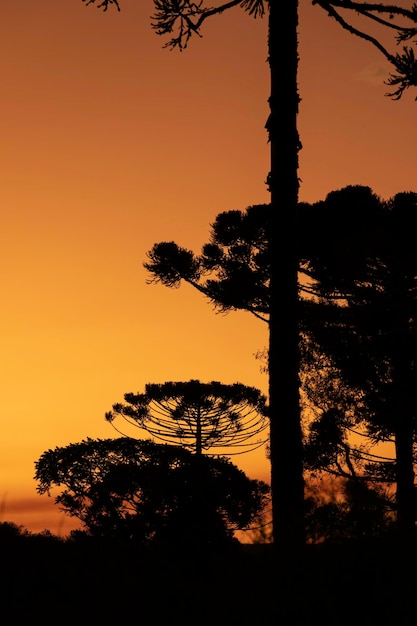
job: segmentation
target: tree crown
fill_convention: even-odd
[[[144,393],[126,393],[124,397],[126,404],[117,403],[105,415],[106,420],[113,424],[119,415],[128,423],[145,430],[157,439],[173,444],[179,444],[198,454],[216,448],[231,453],[251,450],[264,444],[266,439],[260,437],[268,426],[266,397],[257,389],[238,383],[229,385],[214,381],[203,383],[197,380],[184,382],[168,382],[161,384],[146,384]]]

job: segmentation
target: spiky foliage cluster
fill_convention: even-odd
[[[229,455],[252,450],[266,443],[265,431],[268,425],[266,399],[259,390],[237,383],[229,385],[214,381],[205,384],[197,380],[192,380],[187,382],[168,382],[161,384],[146,384],[144,393],[127,393],[124,397],[126,404],[117,403],[113,405],[112,411],[106,413],[106,419],[115,426],[116,417],[121,417],[129,423],[146,431],[155,438],[173,444],[178,444],[198,454],[219,448]]]
[[[268,250],[268,233],[271,225],[272,215],[271,206],[267,204],[250,206],[244,211],[234,210],[220,213],[211,226],[209,243],[203,245],[201,254],[197,255],[173,242],[163,242],[155,244],[147,254],[148,259],[144,266],[151,276],[149,283],[161,283],[169,287],[179,287],[183,279],[204,294],[218,311],[245,310],[268,322],[270,297],[270,262]]]
[[[98,0],[96,7],[105,11],[107,11],[110,5],[114,5],[116,7],[119,12],[120,10],[120,6],[118,2],[118,0]],[[91,4],[96,4],[96,0],[82,0],[82,2],[86,3],[86,7],[87,6]]]
[[[310,314],[306,320],[305,329],[310,331],[318,344],[328,353],[346,381],[355,389],[362,390],[368,406],[369,426],[372,436],[384,438],[395,432],[399,406],[409,406],[407,399],[417,373],[417,256],[415,252],[414,235],[417,223],[417,193],[399,193],[387,201],[381,200],[366,187],[347,187],[328,195],[326,200],[311,206],[305,213],[310,212],[317,225],[315,232],[310,229],[310,235],[319,236],[319,228],[326,231],[315,255],[311,254],[308,262],[309,274],[313,281],[312,289],[319,299],[318,305],[321,315]],[[325,301],[331,304],[326,307],[319,306]]]
[[[238,6],[242,7],[247,12],[254,17],[263,16],[265,11],[264,0],[231,0],[213,7],[204,6],[203,0],[197,0],[197,2],[190,0],[154,0],[155,11],[152,17],[152,26],[158,35],[163,35],[176,33],[165,45],[165,47],[174,48],[185,49],[191,36],[195,34],[201,37],[200,29],[204,21],[208,18],[214,15],[220,14],[229,9]]]

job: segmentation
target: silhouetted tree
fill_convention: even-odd
[[[307,506],[307,541],[328,540],[356,538],[373,538],[385,534],[393,529],[395,505],[394,489],[395,483],[395,459],[382,450],[366,426],[370,411],[365,395],[360,387],[353,387],[333,362],[330,355],[323,352],[322,348],[312,346],[311,338],[304,333],[301,345],[302,361],[301,381],[303,414],[307,422],[305,430],[304,451],[305,481],[308,494],[314,491],[314,496],[306,499],[314,506]],[[336,487],[330,499],[322,490],[329,482]]]
[[[363,388],[369,375],[359,381],[364,366],[363,357],[348,340],[340,316],[352,315],[345,305],[360,293],[364,282],[375,284],[368,270],[380,263],[382,233],[386,232],[384,203],[366,186],[349,186],[341,190],[329,193],[325,200],[313,204],[301,203],[299,284],[301,331],[300,371],[302,392],[302,407],[306,422],[305,469],[316,471],[321,468],[350,480],[362,481],[370,487],[370,481],[388,484],[395,481],[394,460],[376,453],[373,449],[378,440],[374,428],[370,427],[370,390],[365,396]],[[203,245],[200,256],[172,242],[155,243],[144,266],[153,275],[149,282],[160,282],[170,287],[178,287],[183,279],[206,296],[219,311],[247,310],[263,321],[269,324],[269,260],[266,250],[267,233],[271,220],[271,206],[255,204],[244,211],[230,211],[219,214],[211,226],[209,243]],[[323,340],[326,352],[308,334],[315,327],[325,333],[329,324],[338,337]],[[347,378],[333,360],[333,350],[340,350],[344,361],[349,360],[356,378]],[[381,367],[374,360],[372,366],[376,379],[373,383],[375,398],[382,397],[386,411],[386,399],[377,380]],[[387,336],[371,326],[376,311],[371,308],[367,332],[371,334],[375,329],[378,344]],[[358,314],[363,323],[366,317],[362,310]],[[386,497],[388,509],[393,505],[390,499]],[[413,232],[413,225],[409,224],[408,232]],[[408,497],[407,507],[413,502]],[[362,444],[357,443],[362,435]]]
[[[198,457],[181,447],[122,437],[116,439],[94,440],[89,438],[84,441],[44,452],[35,464],[38,494],[49,494],[54,486],[60,491],[54,500],[64,512],[79,519],[83,526],[91,536],[134,541],[143,546],[156,546],[162,544],[176,547],[217,546],[231,541],[235,530],[245,529],[260,512],[267,501],[269,486],[262,481],[249,479],[244,473],[225,458]],[[195,467],[198,460],[198,473]]]
[[[128,393],[123,396],[127,404],[116,403],[104,416],[113,425],[116,418],[120,416],[130,423],[145,430],[157,439],[184,447],[199,455],[208,450],[220,448],[229,455],[234,448],[238,453],[252,450],[266,443],[267,438],[260,439],[259,435],[268,428],[266,398],[258,389],[238,383],[229,385],[214,381],[203,383],[197,380],[193,380],[186,382],[166,382],[162,384],[146,384],[144,393]]]
[[[331,419],[326,413],[322,416],[331,427],[334,437],[338,427],[340,436],[347,424],[365,424],[367,434],[375,443],[393,439],[395,447],[395,475],[387,465],[375,471],[370,458],[367,467],[369,473],[384,479],[394,478],[396,485],[396,502],[398,530],[401,537],[410,538],[415,537],[416,503],[414,480],[414,452],[417,424],[417,405],[414,392],[417,378],[417,255],[415,249],[414,235],[417,225],[417,193],[400,193],[385,202],[365,187],[349,187],[328,195],[326,200],[310,206],[313,239],[319,224],[327,224],[325,243],[317,232],[320,249],[309,257],[309,271],[313,283],[311,288],[319,298],[332,302],[322,313],[320,321],[314,316],[307,317],[309,328],[315,340],[331,357],[341,376],[357,394],[356,408],[350,403],[350,418],[342,406],[334,407]],[[310,211],[304,206],[303,214]]]
[[[166,46],[182,49],[186,48],[191,36],[200,32],[205,20],[238,6],[256,18],[268,13],[268,60],[271,81],[269,102],[270,112],[266,125],[270,146],[270,169],[266,180],[274,213],[275,224],[268,234],[268,248],[271,252],[270,269],[270,293],[281,293],[281,299],[271,298],[269,345],[269,389],[272,504],[274,524],[274,540],[280,539],[282,549],[291,551],[304,545],[304,491],[301,424],[299,400],[298,307],[298,232],[299,152],[301,148],[297,125],[299,105],[298,82],[298,0],[291,0],[281,3],[276,0],[233,0],[218,3],[214,6],[205,6],[204,0],[154,0],[155,12],[152,18],[152,25],[157,34],[170,36]],[[314,0],[314,4],[321,8],[345,30],[370,43],[379,50],[395,71],[386,82],[394,89],[389,95],[398,100],[407,88],[417,84],[417,65],[412,47],[405,45],[400,53],[391,53],[371,31],[376,26],[382,27],[382,34],[395,33],[397,44],[409,41],[416,35],[417,11],[414,4],[409,10],[400,6],[337,0]],[[118,0],[97,0],[97,6],[106,10],[112,3],[119,9]],[[95,4],[96,0],[82,0],[88,4]],[[365,29],[369,23],[372,27],[370,33]]]
[[[324,471],[330,474],[349,479],[361,477],[365,480],[372,478],[366,474],[371,463],[380,464],[390,459],[374,453],[377,443],[373,437],[368,435],[366,424],[370,409],[363,391],[360,386],[353,386],[335,364],[330,353],[331,347],[326,344],[328,351],[324,352],[322,347],[314,344],[311,336],[304,332],[301,344],[302,363],[301,380],[303,414],[306,422],[304,446],[304,461],[306,470],[311,472]],[[326,310],[320,307],[321,320],[325,319]]]
[[[363,540],[373,541],[383,538],[388,538],[394,526],[393,510],[387,507],[386,495],[383,489],[376,488],[364,481],[355,477],[338,479],[337,483],[326,489],[322,481],[315,490],[314,482],[307,482],[309,496],[306,499],[306,531],[308,543],[330,543]]]
[[[390,462],[371,452],[375,441],[365,437],[361,446],[357,442],[360,425],[369,409],[361,397],[361,389],[348,383],[331,360],[331,355],[324,353],[305,331],[314,318],[313,327],[326,318],[326,308],[338,296],[331,291],[319,302],[313,267],[322,264],[324,277],[338,272],[339,281],[343,279],[343,263],[348,263],[346,281],[358,264],[360,255],[372,255],[367,238],[362,236],[362,245],[358,246],[358,220],[369,228],[377,221],[380,204],[367,187],[346,187],[342,193],[332,193],[328,195],[337,205],[325,212],[323,202],[313,205],[301,204],[300,242],[299,291],[302,322],[300,361],[301,403],[305,426],[305,470],[312,471],[324,470],[351,479],[369,481],[371,467],[375,475],[375,465],[378,464],[378,481],[390,482],[381,472],[382,465]],[[272,214],[270,205],[254,205],[243,211],[234,210],[220,213],[211,226],[209,242],[203,245],[200,256],[172,242],[155,243],[144,266],[153,275],[149,282],[159,282],[170,287],[178,287],[183,280],[206,296],[218,311],[246,310],[269,325],[270,292],[269,287],[269,258],[267,252],[267,232],[270,227]],[[357,259],[346,256],[344,239],[349,233],[356,234],[354,247]],[[353,429],[356,433],[355,445],[350,438]],[[310,530],[306,536],[310,542]],[[330,228],[332,236],[327,236]]]

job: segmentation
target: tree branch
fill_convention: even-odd
[[[417,35],[417,26],[404,26],[392,21],[394,17],[402,17],[417,25],[417,5],[413,4],[411,10],[399,6],[356,2],[349,0],[313,0],[313,4],[317,4],[339,23],[343,28],[352,34],[369,42],[379,50],[396,70],[398,74],[391,74],[386,84],[396,87],[395,91],[385,94],[395,100],[400,99],[403,93],[407,88],[417,85],[417,62],[412,48],[404,47],[402,53],[392,54],[374,37],[350,25],[339,13],[335,7],[345,10],[352,10],[364,17],[372,20],[385,27],[391,28],[397,32],[397,43],[408,40]],[[388,16],[388,20],[378,16],[380,15]]]
[[[346,8],[346,3],[343,5],[337,2],[332,4],[316,1],[315,3],[320,5],[332,17],[346,30],[352,34],[369,42],[373,45],[392,63],[394,59],[394,56],[390,54],[386,48],[375,38],[360,30],[352,26],[344,20],[338,12],[333,8],[333,4],[339,5]],[[348,2],[349,9],[353,3]]]
[[[109,5],[114,4],[119,12],[121,10],[119,5],[118,0],[103,0],[97,4],[97,8],[101,8],[104,10],[102,11],[107,11],[109,7]],[[97,0],[82,0],[86,5],[87,6],[91,4],[95,4]]]
[[[312,5],[317,4],[325,10],[327,10],[330,5],[333,7],[339,7],[343,9],[352,10],[362,15],[373,13],[386,14],[392,19],[393,15],[403,17],[417,23],[417,5],[413,4],[411,10],[395,5],[387,5],[380,3],[369,3],[356,2],[349,0],[313,0]]]
[[[154,0],[155,12],[151,19],[151,25],[158,35],[171,34],[176,28],[178,35],[171,38],[164,46],[172,49],[176,47],[181,50],[185,49],[191,36],[195,34],[201,37],[199,30],[206,19],[214,15],[218,15],[231,8],[236,6],[240,6],[255,17],[264,15],[264,0],[232,0],[216,7],[208,8],[204,8],[202,0],[195,2],[191,0]]]

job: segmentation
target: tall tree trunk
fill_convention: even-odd
[[[416,514],[415,507],[415,496],[413,460],[413,431],[412,418],[405,407],[402,414],[397,417],[398,424],[396,429],[395,438],[396,462],[396,496],[397,518],[397,528],[399,537],[401,541],[409,545],[409,541],[414,541],[416,536],[415,525]]]
[[[299,100],[297,80],[298,70],[298,0],[269,0],[268,62],[270,69],[271,88],[269,101],[270,113],[266,126],[270,144],[270,170],[267,181],[269,188],[273,213],[273,225],[270,237],[271,255],[271,285],[269,359],[270,447],[273,524],[273,539],[278,548],[292,554],[304,544],[304,498],[303,457],[299,391],[298,266],[297,234],[298,230],[298,156],[300,145],[297,127]]]
[[[409,329],[410,319],[413,315],[408,306],[409,293],[414,286],[407,283],[407,262],[400,262],[393,280],[394,299],[393,304],[394,326],[395,330],[393,344],[394,350],[392,364],[393,368],[392,379],[395,415],[394,420],[395,430],[394,434],[396,466],[396,490],[397,530],[400,541],[407,544],[415,539],[416,506],[415,499],[413,446],[414,439],[415,408],[415,386],[412,347],[413,343],[410,339]]]
[[[196,427],[196,435],[195,452],[197,456],[201,456],[202,454],[202,436],[201,415],[201,408],[202,407],[198,406],[197,414]]]

